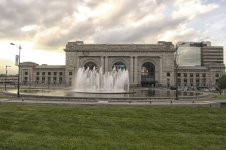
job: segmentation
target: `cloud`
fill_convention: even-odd
[[[38,49],[55,50],[62,49],[68,41],[82,40],[95,43],[149,43],[156,42],[159,40],[168,40],[174,42],[180,40],[197,40],[203,37],[212,36],[211,33],[205,34],[191,25],[194,22],[206,15],[216,10],[221,8],[217,3],[211,2],[204,2],[201,0],[192,0],[188,1],[184,0],[146,0],[142,1],[138,0],[71,0],[64,1],[56,0],[47,1],[38,0],[23,0],[19,1],[13,0],[2,0],[0,3],[0,39],[5,40],[13,39],[14,40],[26,40],[33,41],[34,48]]]

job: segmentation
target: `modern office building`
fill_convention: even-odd
[[[103,71],[107,72],[112,70],[113,66],[117,69],[128,69],[129,73],[129,81],[131,86],[157,86],[166,87],[175,86],[175,55],[176,47],[170,42],[161,41],[156,44],[86,44],[82,41],[77,41],[75,42],[68,42],[64,50],[66,59],[65,65],[60,66],[56,65],[41,65],[31,62],[27,62],[21,63],[21,80],[22,84],[43,85],[47,86],[51,85],[72,86],[75,81],[76,72],[79,67],[91,68],[95,67],[98,69],[102,67]],[[178,82],[181,88],[187,87],[204,86],[210,87],[215,85],[220,76],[224,73],[225,67],[223,63],[223,47],[215,46],[211,46],[211,42],[202,42],[198,43],[194,42],[181,42],[178,49],[179,55]]]
[[[181,46],[178,48],[179,56],[178,81],[179,87],[183,88],[188,87],[214,87],[216,84],[219,78],[224,74],[225,74],[225,66],[223,63],[223,47],[221,46],[211,46],[211,42],[179,42],[181,43],[177,43]]]

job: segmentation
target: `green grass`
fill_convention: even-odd
[[[0,105],[0,149],[19,149],[23,150],[28,149],[52,149],[56,150],[69,149],[88,149],[92,150],[99,149],[117,149],[126,150],[139,149],[143,150],[156,149],[160,150],[163,149],[203,149],[207,150],[226,149],[226,108],[204,108],[170,107],[155,107],[141,106],[137,107],[127,106],[78,106],[74,107],[64,106],[45,106],[23,105],[5,105]]]
[[[5,94],[0,92],[0,99],[10,98],[10,96],[6,95]]]
[[[207,93],[209,95],[209,99],[212,100],[226,100],[226,94],[225,94],[222,92],[221,96],[219,92],[220,91],[214,92],[206,91],[202,91],[199,93]]]
[[[226,95],[222,93],[221,95],[218,93],[213,93],[212,96],[213,98],[211,99],[222,100],[226,100]]]

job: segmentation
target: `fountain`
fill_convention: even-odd
[[[69,100],[83,102],[85,99],[85,102],[89,101],[90,102],[95,102],[98,100],[105,101],[122,101],[127,102],[133,100],[135,101],[140,100],[149,100],[153,98],[162,100],[167,99],[175,99],[175,91],[158,88],[152,89],[154,88],[140,88],[129,91],[129,77],[128,70],[124,70],[118,69],[118,70],[114,67],[112,71],[103,73],[102,67],[98,70],[94,67],[91,71],[89,68],[85,69],[84,67],[78,69],[74,87],[71,91],[67,88],[63,89],[39,89],[35,88],[35,89],[26,88],[20,90],[22,97],[35,98],[52,99],[57,100],[55,99],[65,100],[65,99]],[[181,100],[184,96],[185,99],[192,98],[192,99],[197,98],[198,93],[186,91],[186,92],[181,91],[179,94]],[[9,93],[16,95],[17,91],[15,90],[10,90]]]
[[[105,72],[104,74],[102,67],[98,71],[94,66],[92,70],[88,69],[90,68],[85,69],[84,67],[78,69],[76,78],[75,83],[74,91],[76,92],[93,93],[124,93],[129,92],[129,79],[128,70],[122,70],[120,69],[116,70],[115,66],[111,72]]]

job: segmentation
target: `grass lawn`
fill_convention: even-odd
[[[5,95],[5,94],[0,91],[0,99],[4,99],[13,98],[14,96]]]
[[[0,107],[0,149],[19,149],[23,150],[30,149],[34,150],[39,149],[51,149],[58,150],[67,149],[88,149],[92,150],[97,149],[120,149],[124,150],[129,149],[139,149],[143,150],[150,149],[189,149],[203,149],[207,150],[226,149],[226,108],[210,108],[170,107],[128,106],[54,106],[16,105],[2,104]]]
[[[222,100],[226,100],[226,95],[222,93],[221,95],[218,93],[211,93],[211,94],[213,98],[211,99]]]

